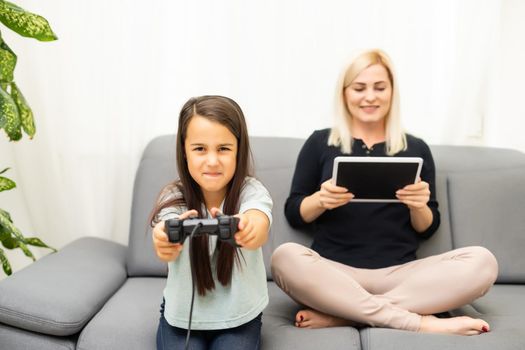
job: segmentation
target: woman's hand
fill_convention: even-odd
[[[339,207],[348,203],[354,198],[354,195],[347,190],[346,188],[334,185],[331,178],[321,184],[320,190],[318,192],[319,207],[330,210]]]
[[[433,219],[433,214],[427,204],[430,199],[430,193],[429,184],[419,179],[418,183],[405,186],[404,188],[396,192],[396,197],[410,209],[410,218],[412,227],[418,232],[422,233],[428,229],[432,223]]]
[[[345,188],[333,185],[332,180],[330,179],[321,184],[320,190],[303,199],[300,206],[300,214],[303,220],[308,223],[312,222],[325,212],[326,210],[330,210],[346,204],[354,198],[354,195]]]
[[[406,205],[412,210],[419,210],[425,208],[430,199],[430,194],[429,183],[419,180],[417,183],[408,185],[401,189],[396,192],[396,196],[400,201]]]
[[[152,239],[154,248],[157,255],[160,260],[167,263],[176,260],[183,248],[183,245],[180,243],[173,243],[169,242],[168,236],[164,229],[165,229],[165,221],[160,221],[162,222],[157,223],[153,229]],[[179,219],[182,220],[187,218],[191,216],[197,216],[198,212],[195,210],[189,210],[179,216]]]

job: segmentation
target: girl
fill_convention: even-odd
[[[489,324],[483,320],[466,317],[438,318],[431,315],[462,306],[485,294],[496,279],[498,271],[496,259],[487,249],[480,247],[465,247],[439,255],[416,260],[416,252],[420,240],[430,237],[438,228],[440,219],[435,193],[435,169],[430,149],[424,141],[401,131],[399,111],[399,89],[390,60],[381,50],[369,50],[358,55],[343,71],[336,90],[337,116],[335,128],[315,131],[306,142],[299,155],[290,193],[285,206],[285,215],[292,226],[314,225],[315,235],[311,249],[292,243],[286,243],[277,248],[272,257],[272,273],[277,284],[294,299],[307,307],[296,314],[296,326],[311,328],[361,324],[423,332],[474,335],[491,330]],[[338,155],[361,156],[421,157],[424,161],[420,181],[397,191],[398,203],[352,203],[352,190],[333,185],[331,179],[333,160]]]
[[[183,107],[180,113],[177,137],[176,156],[180,179],[166,186],[161,192],[150,217],[153,225],[153,242],[155,251],[159,259],[168,264],[169,269],[157,334],[157,349],[183,349],[187,333],[192,296],[192,276],[190,264],[194,267],[197,291],[191,323],[190,349],[259,349],[262,311],[269,302],[261,246],[266,242],[271,221],[272,201],[268,192],[260,182],[251,176],[251,158],[247,129],[242,111],[235,101],[221,96],[203,96],[190,99]],[[235,239],[240,248],[236,248],[212,235],[197,236],[193,238],[190,262],[190,238],[181,244],[170,243],[164,228],[164,221],[173,218],[185,219],[190,217],[211,218],[221,212],[239,217],[238,231],[235,235]]]

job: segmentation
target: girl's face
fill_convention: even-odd
[[[236,169],[237,144],[237,140],[227,127],[198,115],[194,115],[191,119],[188,126],[184,143],[187,163],[190,174],[200,187],[207,202],[211,198],[222,200],[226,194],[227,185],[233,177]],[[214,205],[220,205],[220,203],[214,203]]]
[[[386,68],[380,64],[375,64],[368,67],[359,74],[344,91],[346,103],[349,112],[352,117],[352,123],[383,123],[385,117],[390,110],[392,93],[392,85]]]

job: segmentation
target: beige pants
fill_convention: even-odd
[[[498,269],[497,261],[491,252],[484,248],[475,246],[462,248],[395,266],[378,269],[370,269],[356,268],[324,258],[314,251],[296,243],[285,243],[277,248],[273,254],[271,263],[274,280],[281,289],[297,302],[315,310],[341,318],[372,326],[387,327],[415,331],[419,330],[422,315],[444,312],[464,305],[484,295],[496,280]]]

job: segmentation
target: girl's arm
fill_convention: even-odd
[[[250,250],[254,250],[262,246],[268,240],[268,233],[270,226],[270,221],[266,214],[259,210],[255,209],[250,209],[243,213],[236,215],[240,218],[239,227],[238,225],[239,230],[235,235],[236,243],[243,247]]]

